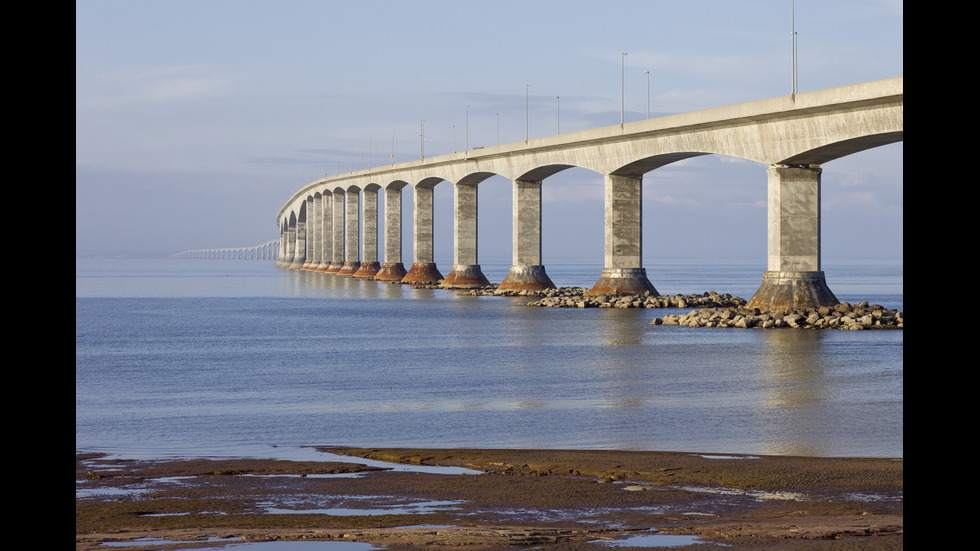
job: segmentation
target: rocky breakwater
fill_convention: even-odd
[[[586,295],[587,290],[580,287],[565,287],[536,291],[512,291],[502,290],[493,285],[470,290],[466,294],[481,296],[495,296],[528,297],[537,299],[525,304],[529,306],[550,307],[604,308],[683,308],[698,307],[702,308],[739,307],[746,305],[746,300],[729,294],[721,294],[711,291],[702,294],[682,295],[653,295],[647,292],[642,295]]]
[[[871,305],[865,301],[853,305],[845,302],[835,306],[779,312],[765,312],[744,307],[712,308],[704,308],[680,315],[666,315],[650,322],[654,325],[674,325],[692,327],[771,328],[862,330],[869,329],[903,329],[904,315],[902,311],[887,309],[879,305]]]
[[[725,293],[721,294],[711,291],[702,294],[682,295],[652,295],[648,292],[643,295],[586,295],[586,289],[578,287],[566,287],[537,291],[510,291],[498,289],[495,284],[479,288],[467,290],[465,294],[480,296],[526,297],[535,299],[525,305],[543,307],[611,308],[663,308],[667,309],[698,308],[684,314],[668,314],[653,320],[651,325],[673,325],[691,327],[770,328],[862,330],[867,329],[904,329],[904,312],[864,301],[856,304],[844,303],[835,306],[778,312],[747,308],[745,299]]]

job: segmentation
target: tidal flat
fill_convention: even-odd
[[[683,541],[697,549],[881,550],[903,548],[903,460],[890,458],[838,458],[610,450],[440,449],[320,447],[329,461],[293,461],[266,459],[199,459],[129,460],[76,452],[76,550],[104,550],[116,544],[133,551],[153,549],[249,549],[245,542],[360,542],[375,550],[458,549],[475,550],[520,549],[605,550],[626,545],[643,548],[667,543],[642,543],[650,534],[694,537]],[[431,473],[433,467],[458,469]],[[392,467],[418,465],[418,470]]]

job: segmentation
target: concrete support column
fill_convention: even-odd
[[[767,171],[768,181],[768,233],[767,270],[764,274],[762,284],[745,306],[766,311],[792,310],[840,304],[827,285],[821,268],[820,227],[820,193],[822,169],[816,166],[770,166]]]
[[[359,260],[360,248],[359,230],[360,222],[360,193],[358,189],[351,188],[346,191],[345,210],[345,260],[341,269],[337,275],[352,276],[356,272],[360,264]]]
[[[292,268],[292,264],[294,259],[296,248],[296,230],[295,225],[290,225],[286,231],[286,255],[283,266],[287,268]]]
[[[304,259],[303,264],[299,268],[304,270],[309,269],[312,261],[312,247],[313,243],[311,230],[314,228],[313,219],[313,197],[308,197],[306,201],[304,227]]]
[[[285,256],[287,249],[288,230],[285,228],[280,228],[280,245],[277,253],[275,265],[280,266],[284,266],[286,262],[285,261]]]
[[[321,195],[315,195],[308,204],[308,223],[307,232],[310,240],[308,247],[310,252],[309,257],[303,268],[312,271],[316,271],[319,267],[322,260],[322,199]]]
[[[512,265],[507,276],[499,285],[499,289],[516,291],[525,290],[539,290],[556,287],[548,276],[542,263],[541,244],[541,204],[542,180],[528,181],[515,180],[513,188],[513,226]]]
[[[434,250],[433,237],[434,229],[433,188],[416,186],[414,190],[413,223],[413,234],[414,260],[410,270],[402,280],[403,283],[420,284],[435,284],[444,279],[434,263]]]
[[[626,176],[607,174],[604,178],[605,225],[604,232],[604,265],[599,281],[588,291],[588,295],[597,295],[642,294],[648,291],[654,295],[660,295],[647,278],[646,272],[642,265],[642,177]]]
[[[333,255],[333,195],[328,192],[324,192],[322,196],[322,202],[320,218],[322,231],[320,236],[321,250],[320,264],[317,268],[317,272],[328,272],[332,263]]]
[[[363,245],[360,264],[353,277],[369,278],[374,276],[380,269],[380,264],[378,260],[378,208],[379,204],[378,187],[373,185],[363,189],[363,226],[362,237]]]
[[[384,260],[379,271],[375,275],[375,279],[383,281],[401,281],[407,273],[402,262],[402,219],[401,190],[403,186],[393,185],[385,189],[384,197],[385,203],[384,211],[385,215],[384,228],[385,235],[384,246]]]
[[[444,280],[442,286],[448,288],[474,288],[489,285],[489,282],[482,272],[478,262],[478,189],[476,185],[463,185],[455,184],[454,189],[454,262],[450,272]]]
[[[297,219],[295,227],[295,237],[294,241],[293,258],[290,268],[297,269],[301,269],[305,263],[306,257],[306,229],[305,212],[301,212],[301,216]]]
[[[332,260],[327,272],[335,274],[339,272],[343,267],[345,258],[344,221],[344,211],[345,193],[340,190],[335,190],[332,194],[332,247],[333,251]]]

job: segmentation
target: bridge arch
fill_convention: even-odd
[[[790,165],[822,165],[834,160],[853,154],[871,149],[904,141],[903,136],[903,131],[897,131],[845,139],[816,147],[812,149],[795,154],[775,164]]]

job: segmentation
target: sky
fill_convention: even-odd
[[[317,179],[379,165],[441,155],[471,148],[617,124],[624,109],[626,122],[787,95],[792,91],[794,29],[799,93],[903,76],[903,3],[899,0],[694,0],[584,1],[576,0],[416,1],[262,0],[76,0],[76,256],[167,256],[184,250],[254,246],[279,238],[275,214],[296,190]],[[705,262],[735,260],[766,265],[766,166],[725,156],[703,156],[669,165],[644,175],[643,264],[688,257]],[[901,261],[903,245],[903,144],[899,142],[825,163],[822,179],[822,252],[824,261]],[[602,262],[603,235],[602,175],[572,168],[545,180],[543,190],[543,260]],[[499,175],[480,184],[479,260],[509,262],[511,253],[511,183]],[[435,188],[436,263],[448,267],[452,260],[452,186],[444,182]],[[412,260],[411,225],[403,228],[403,261]],[[410,215],[412,191],[405,189],[402,208]]]

